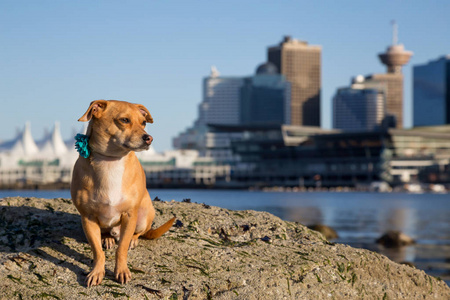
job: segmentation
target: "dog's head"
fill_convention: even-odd
[[[133,104],[128,102],[112,100],[97,100],[92,102],[86,112],[78,121],[90,121],[87,132],[89,139],[89,145],[92,151],[109,156],[117,157],[125,155],[130,151],[142,151],[148,149],[153,139],[145,130],[146,122],[153,123],[153,119],[147,108],[139,104]]]

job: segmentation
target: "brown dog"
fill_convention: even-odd
[[[86,112],[78,121],[90,121],[87,131],[88,143],[90,154],[87,158],[80,156],[74,166],[71,188],[72,201],[80,213],[85,234],[93,251],[94,265],[86,280],[88,286],[100,284],[105,274],[105,255],[102,249],[102,240],[105,247],[109,249],[118,241],[118,248],[116,254],[115,279],[122,284],[128,282],[131,278],[131,274],[127,266],[127,254],[129,248],[133,248],[137,245],[139,235],[150,239],[157,238],[169,230],[176,218],[173,218],[156,230],[151,229],[155,213],[150,197],[146,188],[144,171],[134,152],[148,149],[153,139],[146,133],[145,128],[147,122],[154,123],[148,110],[142,105],[119,101],[96,100],[92,102]]]

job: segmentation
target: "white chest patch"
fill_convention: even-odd
[[[124,171],[124,162],[121,160],[115,163],[110,166],[110,171],[107,177],[106,182],[110,204],[111,206],[115,206],[119,204],[123,199],[122,192],[122,183]]]
[[[97,192],[95,196],[96,200],[103,204],[113,207],[119,204],[123,200],[122,185],[123,177],[125,168],[124,159],[113,161],[98,161],[97,164],[98,185],[96,188]]]

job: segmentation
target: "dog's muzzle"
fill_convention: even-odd
[[[144,134],[142,137],[143,141],[148,145],[150,145],[151,144],[153,140],[152,136],[148,135],[149,134]]]

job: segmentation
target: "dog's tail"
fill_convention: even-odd
[[[144,238],[149,239],[156,239],[163,235],[166,232],[171,228],[173,224],[176,219],[176,217],[174,217],[158,228],[154,229],[151,229],[143,235]]]

